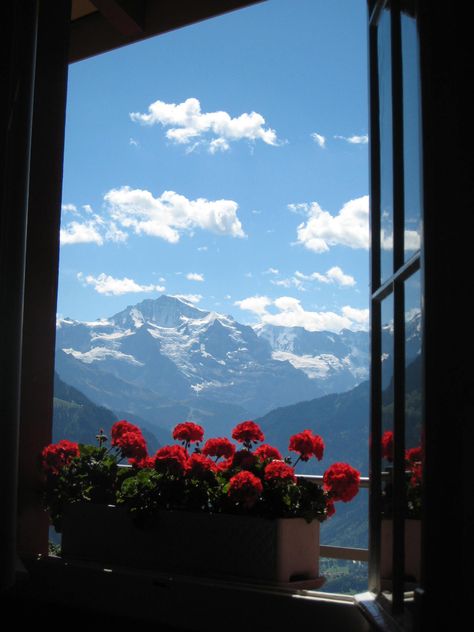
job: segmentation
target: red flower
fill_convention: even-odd
[[[250,449],[252,441],[253,443],[264,441],[264,436],[259,426],[255,422],[251,421],[244,421],[239,424],[233,429],[232,434],[232,438],[239,442],[243,444]]]
[[[125,420],[122,420],[115,423],[114,424],[111,429],[112,446],[117,446],[117,442],[120,437],[126,432],[137,432],[141,434],[141,431],[139,427]]]
[[[219,458],[223,457],[227,459],[233,456],[235,452],[235,446],[226,438],[212,438],[207,440],[201,452],[205,455]]]
[[[324,489],[329,492],[333,501],[341,500],[344,502],[348,502],[358,493],[360,481],[360,473],[354,468],[348,464],[344,463],[334,463],[325,471],[323,478]]]
[[[335,506],[333,501],[328,499],[326,503],[326,513],[327,517],[330,517],[335,514],[336,510],[335,511]]]
[[[228,495],[231,499],[231,500],[248,509],[254,506],[262,493],[263,489],[262,482],[254,475],[250,472],[246,471],[242,471],[231,478],[229,484]]]
[[[422,461],[422,448],[420,447],[417,447],[406,450],[405,456],[405,459],[408,465],[414,465],[417,463],[421,463]]]
[[[165,446],[157,451],[154,458],[154,466],[157,471],[160,472],[176,475],[180,475],[184,474],[185,469],[188,458],[187,450],[179,445],[173,445],[169,446]]]
[[[393,431],[387,431],[383,433],[381,444],[382,442],[382,458],[384,458],[391,463],[393,460]]]
[[[314,455],[318,460],[322,459],[324,452],[324,444],[323,440],[319,435],[315,435],[311,430],[307,429],[290,437],[289,450],[291,451],[298,452],[300,455],[299,459],[303,461],[308,461],[310,457]]]
[[[254,453],[259,459],[263,461],[268,460],[282,460],[283,458],[281,454],[278,449],[274,447],[267,444],[263,444],[256,449]]]
[[[122,433],[115,441],[114,445],[119,448],[122,456],[134,459],[139,461],[147,457],[147,446],[144,438],[140,431],[128,431]]]
[[[243,470],[249,470],[253,469],[257,461],[257,457],[251,452],[247,450],[240,450],[236,451],[232,458],[231,463],[231,467],[239,468]]]
[[[277,461],[277,460],[269,463],[265,468],[264,472],[264,476],[265,480],[269,481],[276,480],[290,480],[296,483],[296,477],[294,472],[294,468],[282,461]]]
[[[410,487],[415,488],[420,486],[422,482],[422,466],[421,462],[419,462],[414,464],[411,468],[411,473],[412,475],[409,482]]]
[[[205,456],[198,453],[193,453],[188,459],[186,463],[186,473],[189,477],[204,480],[210,477],[212,478],[213,473],[218,470],[215,463]]]
[[[222,461],[218,463],[216,463],[217,470],[220,472],[224,472],[231,468],[232,466],[233,461],[233,457],[229,457],[229,458]]]
[[[129,464],[138,469],[153,469],[155,465],[155,461],[154,457],[146,456],[144,458],[140,459],[133,458],[129,458]]]
[[[69,465],[73,458],[78,457],[80,453],[78,444],[67,440],[62,440],[55,444],[51,444],[44,448],[42,452],[42,466],[45,472],[47,472],[58,475],[61,469]]]
[[[188,444],[202,441],[204,434],[204,429],[199,425],[195,423],[191,422],[184,422],[176,425],[173,431],[173,438],[177,440],[182,441]]]

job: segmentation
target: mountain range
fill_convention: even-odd
[[[170,427],[184,418],[190,418],[225,432],[238,421],[262,415],[275,408],[335,392],[348,391],[368,376],[368,338],[366,332],[310,332],[300,327],[289,328],[266,325],[253,328],[238,322],[230,316],[200,309],[179,298],[163,295],[129,307],[106,320],[83,322],[67,318],[57,319],[56,370],[64,381],[77,388],[94,402],[118,412],[138,415],[154,426]]]

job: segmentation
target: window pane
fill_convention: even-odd
[[[405,344],[406,366],[405,391],[405,437],[406,459],[407,495],[407,507],[405,527],[405,570],[406,590],[411,590],[420,579],[420,534],[422,455],[421,447],[422,441],[422,386],[421,339],[420,335],[421,317],[421,292],[420,273],[417,272],[405,282]]]
[[[394,332],[394,310],[393,295],[389,295],[382,303],[382,329],[381,352],[382,379],[381,408],[382,440],[382,459],[381,463],[382,477],[382,522],[381,545],[381,570],[382,590],[390,585],[392,562],[392,528],[393,508],[392,503],[393,443],[393,420],[394,398],[393,370]]]
[[[378,66],[379,88],[379,116],[380,138],[380,175],[381,197],[380,201],[381,223],[381,278],[382,282],[392,275],[393,267],[392,243],[393,239],[393,170],[392,147],[392,97],[391,74],[391,13],[387,10],[383,10],[378,27]]]
[[[420,137],[419,65],[417,32],[415,19],[406,14],[401,14],[401,21],[403,92],[403,118],[404,168],[405,236],[404,240],[405,260],[409,259],[420,246],[421,222]]]

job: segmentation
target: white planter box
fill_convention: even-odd
[[[86,504],[73,504],[66,509],[63,522],[62,553],[64,557],[133,567],[192,574],[247,578],[283,583],[302,582],[319,579],[319,522],[315,519],[309,524],[303,518],[269,519],[223,514],[194,513],[182,511],[162,511],[149,527],[142,529],[136,527],[125,510],[114,506]]]

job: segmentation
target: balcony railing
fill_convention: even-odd
[[[343,547],[339,546],[320,545],[320,557],[353,561],[368,562],[368,548]],[[310,481],[318,485],[323,485],[323,475],[296,475],[299,477]],[[370,480],[369,477],[360,477],[360,488],[369,488],[370,484]]]

